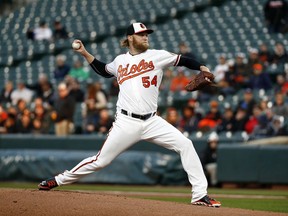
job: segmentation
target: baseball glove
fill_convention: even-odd
[[[201,70],[197,75],[192,76],[191,80],[185,87],[186,90],[191,92],[194,91],[201,89],[206,86],[208,85],[212,85],[215,77],[214,76],[211,72],[205,70]]]

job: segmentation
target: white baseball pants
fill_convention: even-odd
[[[121,153],[140,140],[146,140],[176,152],[180,155],[182,164],[185,171],[187,172],[189,181],[192,186],[192,202],[197,201],[207,194],[207,181],[199,158],[191,141],[187,138],[177,129],[160,117],[156,115],[145,121],[118,113],[112,128],[109,133],[107,138],[98,154],[94,156],[85,159],[69,171],[67,170],[63,173],[55,177],[59,186],[72,183],[93,172],[103,168],[108,165]]]

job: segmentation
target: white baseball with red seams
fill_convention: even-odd
[[[72,44],[72,48],[76,50],[79,49],[80,49],[81,46],[80,43],[74,42]]]
[[[187,173],[189,181],[192,186],[192,202],[197,201],[207,194],[207,181],[203,171],[201,163],[192,143],[192,141],[187,138],[178,130],[161,117],[153,114],[157,111],[157,101],[159,92],[159,88],[163,74],[163,68],[170,66],[177,66],[180,56],[163,50],[153,50],[149,49],[144,52],[133,56],[128,52],[124,54],[117,56],[114,61],[106,65],[106,71],[116,77],[119,84],[120,90],[117,103],[117,111],[115,120],[106,140],[98,154],[82,161],[72,169],[55,177],[58,185],[70,184],[78,180],[82,177],[109,165],[114,158],[140,140],[146,140],[174,151],[180,154],[183,167]],[[132,117],[132,113],[138,115],[146,115],[150,118],[143,120],[138,118]]]

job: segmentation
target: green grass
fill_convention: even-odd
[[[286,198],[286,200],[280,199],[281,200],[260,199],[249,199],[243,198],[239,199],[223,198],[216,199],[220,201],[221,201],[223,207],[246,209],[264,211],[288,213],[288,202]],[[152,200],[171,201],[173,202],[186,203],[190,201],[186,198],[164,197],[138,197],[136,198],[140,198]]]
[[[270,211],[277,212],[288,213],[288,199],[246,199],[248,198],[242,199],[236,199],[220,198],[221,202],[223,206],[225,206],[235,208],[249,209],[253,210]]]
[[[266,211],[281,212],[288,213],[288,190],[281,190],[259,189],[209,189],[209,194],[218,195],[217,200],[221,201],[223,207],[238,208],[255,210]],[[144,199],[157,200],[177,202],[184,203],[189,203],[190,201],[191,187],[182,187],[174,186],[176,187],[150,186],[112,185],[77,184],[69,185],[57,188],[57,190],[78,190],[101,191],[110,191],[133,192],[155,192],[159,193],[168,194],[164,197],[159,196],[144,195],[136,196],[132,194],[131,197],[144,198]],[[0,182],[0,188],[8,188],[31,189],[37,189],[37,183],[30,183],[8,182]],[[266,199],[252,198],[253,195],[270,196],[274,196],[273,199]],[[248,197],[242,198],[228,198],[224,195],[245,195]],[[177,197],[169,196],[169,193],[176,193],[183,194],[183,197]]]
[[[288,190],[281,190],[263,189],[209,189],[209,193],[214,194],[220,194],[237,195],[257,195],[278,196],[286,196],[288,199]]]

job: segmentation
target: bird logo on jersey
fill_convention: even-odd
[[[125,65],[127,66],[119,65],[117,72],[118,70],[118,77],[117,79],[119,84],[121,84],[125,81],[132,78],[136,77],[140,75],[148,72],[154,70],[155,67],[153,61],[147,62],[143,59],[137,64],[134,64],[130,67],[129,68],[130,64]]]

